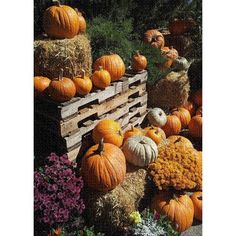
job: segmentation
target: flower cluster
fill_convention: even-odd
[[[198,151],[193,148],[184,148],[180,145],[175,145],[174,143],[170,143],[159,147],[158,159],[154,162],[149,165],[149,173],[159,190],[165,190],[169,188],[169,187],[173,187],[178,190],[183,189],[192,189],[201,190],[202,186],[202,160],[201,155]]]
[[[83,201],[80,197],[80,193],[83,186],[83,181],[81,177],[77,177],[75,173],[73,163],[69,161],[66,155],[60,157],[53,153],[47,158],[47,164],[43,167],[34,172],[34,203],[35,217],[38,222],[46,224],[51,226],[57,224],[63,223],[72,220],[73,215],[75,217],[80,216],[85,208]]]

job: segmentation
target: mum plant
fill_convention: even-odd
[[[81,190],[83,187],[83,182],[82,177],[78,177],[75,172],[74,164],[70,161],[68,159],[66,155],[60,156],[60,157],[53,153],[46,159],[46,164],[34,172],[34,204],[35,218],[37,222],[41,223],[50,227],[56,227],[68,222],[72,222],[74,219],[79,218],[85,208],[83,201],[80,196]]]

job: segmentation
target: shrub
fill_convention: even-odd
[[[47,158],[45,166],[40,168],[34,172],[34,203],[35,217],[36,221],[45,225],[52,227],[71,221],[73,221],[74,217],[79,217],[82,213],[85,208],[83,201],[80,197],[80,193],[83,186],[83,181],[81,177],[77,177],[74,168],[73,163],[69,161],[66,155],[60,157],[53,153]]]

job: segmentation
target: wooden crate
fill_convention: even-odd
[[[91,140],[90,133],[99,121],[106,118],[113,119],[119,122],[123,130],[127,129],[131,124],[134,126],[142,124],[147,108],[147,94],[146,90],[147,72],[143,71],[144,72],[133,75],[128,72],[120,81],[114,82],[109,87],[104,90],[95,90],[90,94],[84,97],[77,97],[68,102],[60,104],[44,98],[45,99],[35,100],[35,125],[37,128],[35,131],[36,136],[39,132],[41,135],[36,141],[42,143],[42,146],[49,146],[56,151],[63,153],[67,153],[70,159],[74,160],[81,150],[81,147],[85,148],[85,143],[88,144]],[[47,139],[46,143],[43,144],[42,139]]]

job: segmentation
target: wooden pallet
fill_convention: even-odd
[[[100,104],[90,105],[80,110],[77,116],[72,117],[71,119],[63,120],[59,121],[51,119],[51,118],[41,114],[36,111],[35,116],[35,124],[40,122],[43,124],[47,124],[47,126],[51,131],[51,132],[55,133],[60,136],[63,137],[69,136],[75,133],[80,131],[84,124],[88,124],[91,119],[91,121],[103,118],[105,114],[106,114],[123,105],[128,103],[129,107],[137,104],[143,102],[147,102],[146,83],[137,86],[133,86],[127,91],[121,94],[116,95],[116,96],[111,98]]]
[[[87,95],[83,97],[76,97],[67,102],[62,103],[58,103],[46,98],[39,98],[35,99],[35,110],[39,113],[48,117],[54,120],[60,120],[58,121],[69,119],[74,116],[77,116],[83,108],[94,105],[100,104],[118,94],[123,93],[127,91],[133,87],[138,85],[143,84],[147,81],[147,71],[141,71],[143,72],[134,75],[130,73],[126,73],[124,77],[123,77],[118,81],[112,82],[111,85],[103,90],[95,89]]]

